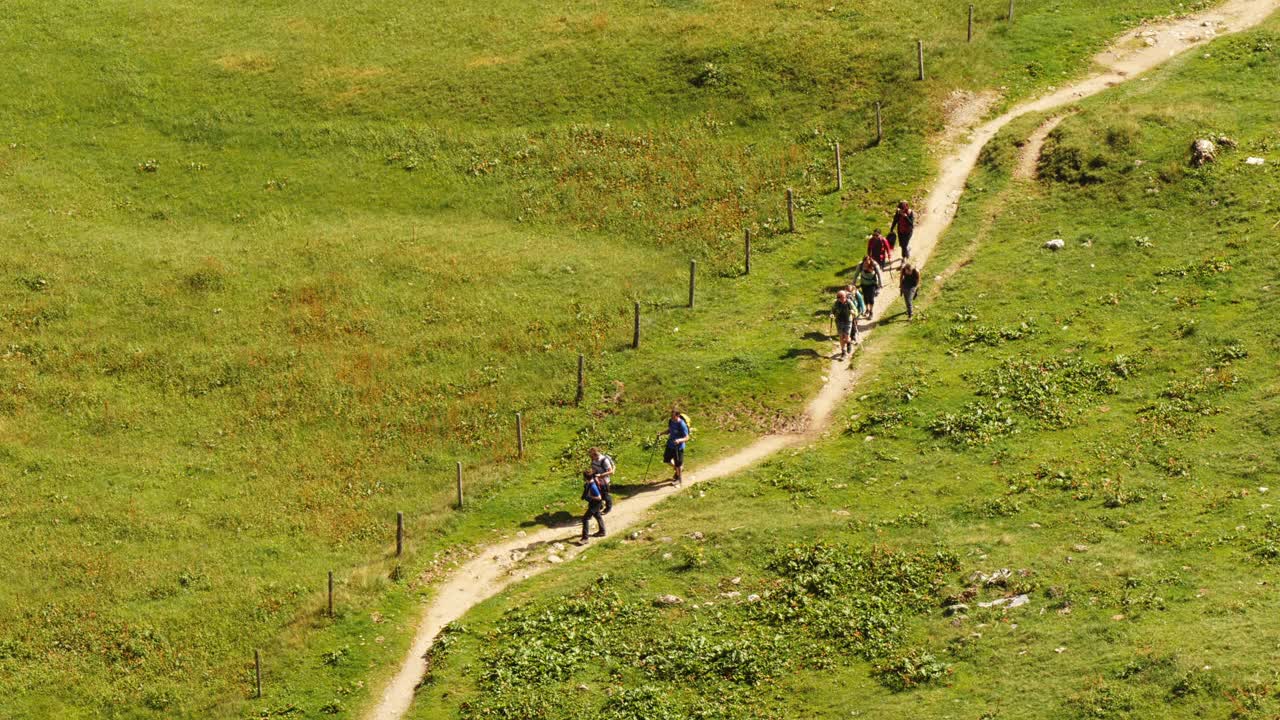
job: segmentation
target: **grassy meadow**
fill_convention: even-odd
[[[411,718],[851,718],[1272,718],[1280,714],[1279,514],[1280,392],[1276,368],[1280,122],[1280,17],[1259,30],[1220,40],[1156,73],[1081,103],[1049,138],[1034,183],[1011,179],[1017,147],[1042,118],[1018,120],[989,147],[929,276],[970,258],[943,286],[926,278],[921,316],[890,318],[858,359],[874,369],[836,432],[739,477],[718,480],[671,500],[635,538],[612,538],[558,571],[541,575],[484,604],[446,631]],[[1197,137],[1213,137],[1222,149],[1218,161],[1200,170],[1188,168],[1188,147]],[[1059,253],[1042,247],[1054,237],[1066,241]]]
[[[687,404],[698,435],[691,462],[796,422],[804,399],[821,379],[825,290],[861,251],[861,239],[899,197],[918,197],[932,170],[928,139],[941,129],[955,92],[999,88],[1008,102],[1083,71],[1092,52],[1140,18],[1200,7],[1166,0],[1022,3],[1012,26],[1000,20],[1004,2],[979,2],[976,41],[964,43],[965,6],[940,3],[571,2],[562,4],[227,3],[16,0],[1,13],[0,178],[0,541],[7,549],[0,586],[0,716],[19,718],[353,716],[404,653],[421,597],[444,566],[490,536],[577,509],[574,471],[585,446],[607,445],[633,478],[668,406]],[[469,502],[461,513],[452,507],[454,462],[465,464]],[[250,698],[253,649],[264,651],[266,698]],[[787,234],[781,197],[795,187],[801,233]],[[588,387],[582,408],[572,406],[577,355],[586,356]],[[689,259],[700,263],[698,309],[684,309]],[[915,37],[927,40],[930,79],[914,83]],[[524,461],[515,458],[513,415],[523,412],[530,442]],[[755,234],[754,275],[740,274],[742,229]],[[833,143],[845,149],[845,192],[832,193]],[[392,557],[395,512],[406,513],[408,554]],[[337,575],[338,617],[323,616],[326,571]],[[629,351],[632,303],[643,305],[643,347]],[[872,147],[872,103],[884,101],[886,142]]]

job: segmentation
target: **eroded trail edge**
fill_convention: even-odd
[[[1017,106],[981,125],[963,124],[948,130],[946,137],[959,138],[941,162],[939,176],[924,205],[912,244],[914,264],[923,269],[941,236],[955,216],[961,194],[983,148],[1006,124],[1023,115],[1047,112],[1106,90],[1216,37],[1254,27],[1280,7],[1280,0],[1229,0],[1218,7],[1178,19],[1145,25],[1124,34],[1094,60],[1099,69],[1084,79]],[[468,610],[513,584],[555,566],[544,561],[527,561],[536,551],[547,551],[553,543],[566,542],[556,555],[567,562],[582,550],[566,541],[576,537],[577,529],[547,528],[487,548],[449,574],[423,612],[410,649],[403,664],[366,716],[370,720],[399,720],[408,712],[417,686],[427,671],[424,656],[443,627],[461,617]],[[861,363],[851,366],[833,361],[820,391],[805,408],[808,421],[805,431],[764,436],[744,448],[686,477],[684,489],[665,486],[618,503],[608,517],[608,529],[616,535],[640,521],[655,504],[700,482],[732,475],[762,461],[784,449],[812,441],[830,428],[833,412],[859,380]],[[890,287],[889,301],[878,304],[872,327],[886,314],[896,295]],[[861,331],[858,342],[864,342],[872,330]]]

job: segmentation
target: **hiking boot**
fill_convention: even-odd
[[[605,537],[606,533],[603,531],[599,531],[595,533],[590,537]]]

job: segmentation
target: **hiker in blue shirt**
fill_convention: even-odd
[[[686,420],[678,410],[673,408],[668,425],[668,429],[658,434],[658,438],[664,435],[668,436],[664,453],[664,463],[671,464],[674,468],[673,483],[678,486],[682,484],[682,475],[685,445],[690,438],[690,430]]]
[[[602,516],[603,500],[603,495],[592,471],[585,471],[583,475],[584,485],[581,498],[588,503],[586,511],[582,517],[582,533],[580,543],[587,543],[589,539],[588,532],[590,519],[594,517],[597,523],[598,531],[592,536],[597,537],[604,537],[606,533]]]

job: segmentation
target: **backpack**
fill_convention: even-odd
[[[679,417],[684,423],[688,429],[688,436],[691,441],[692,438],[692,424],[688,416],[683,413],[679,413]]]
[[[584,501],[590,502],[597,501],[603,498],[603,494],[597,481],[593,479],[584,484],[584,488],[581,498]],[[590,490],[590,485],[595,485],[597,495],[600,497],[592,497]]]
[[[616,461],[608,454],[601,453],[600,459],[598,462],[603,466],[608,465],[606,466],[616,472],[617,466]],[[612,481],[605,479],[604,482],[606,486]],[[597,477],[596,481],[599,486],[601,481]]]

